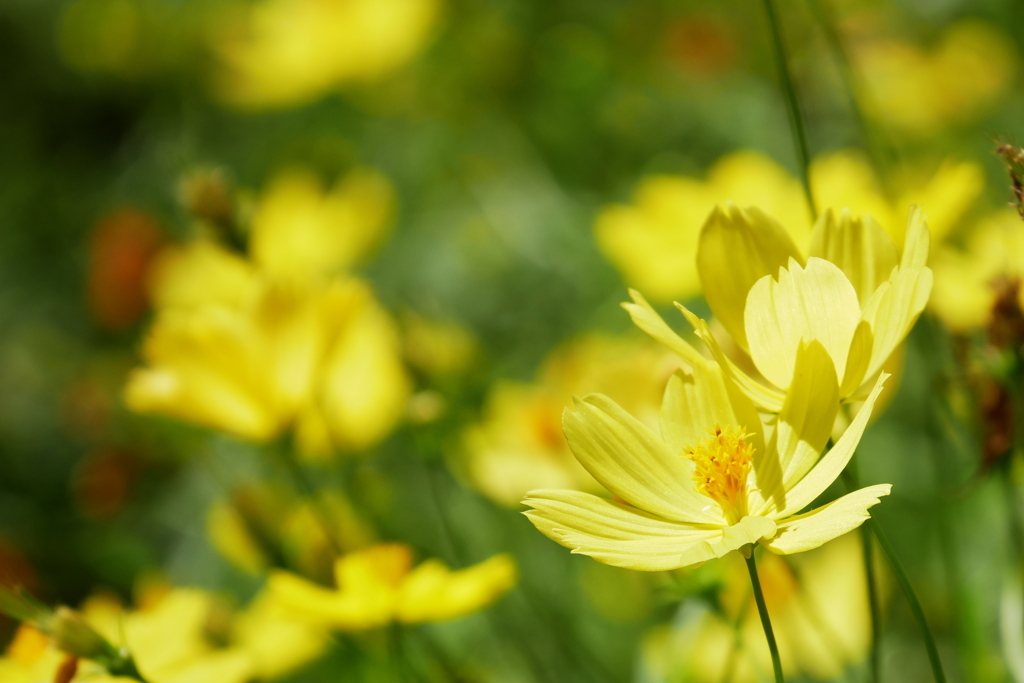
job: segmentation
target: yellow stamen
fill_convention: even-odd
[[[747,478],[752,464],[753,445],[745,440],[750,436],[743,428],[722,427],[716,424],[713,435],[683,449],[684,455],[695,463],[693,480],[698,491],[716,501],[731,520],[736,521],[746,513]]]

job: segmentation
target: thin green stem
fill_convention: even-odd
[[[937,683],[945,683],[946,680],[937,648],[921,604],[895,551],[881,527],[873,517],[869,517],[866,524],[877,541],[901,588],[912,612],[921,630],[934,678]]]
[[[874,559],[874,549],[870,531],[863,526],[860,531],[862,539],[864,565],[868,596],[872,632],[871,637],[871,650],[869,654],[869,660],[871,680],[877,683],[881,682],[881,652],[882,630],[880,600],[877,575]],[[844,483],[850,492],[860,489],[855,462],[852,458],[842,473]]]
[[[775,679],[776,683],[785,683],[778,648],[760,583],[755,562],[753,548],[750,548],[746,561],[756,603],[771,655]]]
[[[779,79],[786,101],[790,124],[801,166],[800,175],[812,217],[816,220],[818,213],[810,183],[810,154],[803,119],[801,114],[794,84],[789,69],[789,64],[781,27],[773,0],[764,0],[764,6],[768,19]]]

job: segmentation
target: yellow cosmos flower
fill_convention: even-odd
[[[667,570],[697,564],[758,542],[779,555],[811,550],[859,526],[868,516],[867,510],[891,490],[888,484],[866,487],[810,512],[800,513],[840,475],[859,442],[884,378],[880,379],[846,432],[821,459],[839,406],[839,383],[831,360],[819,341],[801,345],[797,358],[796,377],[776,419],[762,418],[753,404],[714,363],[695,359],[691,371],[679,369],[669,382],[662,407],[660,437],[602,394],[587,395],[564,413],[563,430],[575,457],[616,498],[612,500],[577,491],[533,490],[523,502],[532,509],[525,513],[541,532],[562,545],[610,565],[645,571]]]
[[[223,16],[212,32],[214,53],[219,57],[220,67],[213,82],[215,94],[225,104],[250,109],[298,106],[311,102],[343,84],[378,80],[397,70],[421,51],[432,34],[440,8],[440,0],[262,0],[251,5],[239,4]]]
[[[385,437],[401,415],[410,387],[401,359],[399,338],[392,319],[373,298],[368,286],[351,278],[314,292],[290,291],[267,285],[249,308],[239,309],[211,305],[192,310],[166,310],[158,317],[144,345],[143,355],[148,367],[134,371],[126,388],[126,402],[134,411],[171,416],[255,441],[267,441],[294,427],[301,450],[309,455],[323,455],[335,448],[361,449]]]
[[[700,278],[695,267],[701,230],[713,207],[731,201],[740,205],[755,205],[783,225],[795,244],[805,252],[811,245],[813,222],[799,181],[770,159],[755,152],[743,151],[724,156],[708,171],[706,180],[669,176],[653,176],[642,181],[635,190],[633,203],[606,207],[598,214],[594,229],[599,248],[621,273],[626,282],[657,302],[691,299],[700,293]],[[898,243],[903,242],[906,208],[915,203],[930,207],[933,237],[943,239],[955,226],[983,189],[984,176],[980,167],[972,163],[947,161],[928,178],[914,172],[897,181],[896,201],[890,200],[870,165],[860,153],[848,150],[818,157],[811,167],[811,182],[817,206],[847,207],[854,213],[871,215]]]
[[[410,389],[396,323],[374,297],[369,285],[344,274],[381,240],[391,217],[393,192],[380,175],[367,171],[354,172],[326,193],[306,171],[294,170],[277,175],[257,202],[252,221],[250,261],[204,239],[164,253],[156,269],[152,292],[159,314],[142,351],[147,366],[131,375],[125,397],[132,410],[170,416],[256,441],[268,441],[293,428],[303,453],[319,457],[338,449],[361,449],[384,438],[403,413]]]
[[[994,304],[1002,288],[1024,280],[1024,227],[1016,210],[1007,209],[983,218],[969,232],[964,250],[949,246],[936,253],[933,265],[936,275],[936,279],[930,306],[950,328],[958,332],[964,332],[984,326],[990,322]],[[1018,301],[1024,309],[1024,298],[1018,290]]]
[[[877,40],[864,43],[853,56],[865,84],[866,108],[870,114],[903,133],[923,137],[934,135],[949,125],[970,122],[989,110],[1012,85],[1015,69],[1016,57],[1010,37],[990,25],[975,19],[957,21],[947,27],[938,44],[929,50],[895,40]]]
[[[817,340],[831,357],[843,400],[859,400],[904,339],[928,301],[933,277],[927,265],[929,234],[920,209],[911,210],[903,253],[900,258],[887,234],[874,221],[826,211],[815,227],[809,257],[805,259],[782,227],[758,209],[729,206],[714,209],[701,233],[697,264],[707,301],[714,313],[766,382],[755,378],[727,358],[705,323],[680,306],[699,336],[727,372],[763,409],[774,413],[781,409],[788,389],[793,385],[798,351],[802,342]],[[634,303],[624,305],[638,326],[690,361],[700,358],[699,352],[673,332],[637,292],[632,292]]]
[[[465,430],[463,450],[465,461],[461,464],[473,486],[496,502],[511,507],[517,506],[527,491],[536,488],[595,488],[593,480],[572,456],[561,432],[561,414],[573,396],[592,388],[613,397],[646,424],[656,426],[661,396],[669,376],[681,364],[674,356],[644,338],[620,337],[591,333],[568,341],[553,351],[545,361],[535,383],[497,382],[489,391],[481,421]]]
[[[357,631],[380,627],[394,621],[406,623],[445,621],[462,617],[485,608],[514,586],[517,580],[517,568],[509,554],[497,555],[481,563],[455,572],[436,559],[428,560],[413,568],[411,550],[403,545],[380,545],[344,555],[335,562],[336,589],[330,589],[283,571],[274,572],[268,580],[267,589],[270,595],[298,619],[336,629]]]
[[[785,559],[769,555],[760,560],[758,570],[785,671],[791,676],[806,676],[814,680],[831,681],[841,678],[846,667],[862,663],[869,651],[871,630],[866,581],[860,541],[852,533],[811,552]],[[718,683],[726,679],[735,683],[758,683],[772,667],[752,595],[746,567],[735,555],[723,559],[724,584],[717,601],[721,611],[684,611],[682,625],[659,629],[650,635],[645,646],[645,664],[670,680],[680,675],[696,683]]]
[[[215,605],[213,595],[193,589],[173,589],[155,597],[141,609],[127,610],[114,598],[102,595],[89,598],[80,610],[84,620],[111,643],[129,650],[143,676],[153,683],[243,683],[254,678],[253,664],[248,655],[237,649],[215,647],[207,638],[207,630]],[[0,673],[5,681],[24,681],[28,683],[53,680],[63,661],[63,655],[26,629],[0,662]],[[111,683],[130,680],[107,675],[102,668],[92,662],[80,661],[74,681],[97,683]]]

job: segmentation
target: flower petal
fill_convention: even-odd
[[[768,549],[777,554],[790,554],[814,549],[858,527],[870,516],[866,510],[879,502],[880,497],[888,495],[891,489],[891,484],[880,484],[855,491],[812,511],[787,519],[779,524],[777,537],[763,543]]]
[[[697,266],[706,300],[714,313],[741,347],[746,350],[748,346],[744,310],[750,288],[765,275],[775,276],[791,258],[802,264],[804,259],[789,234],[773,219],[755,207],[740,208],[728,202],[724,207],[716,207],[709,215],[701,232],[697,255]]]
[[[777,524],[772,520],[764,516],[745,516],[736,524],[725,528],[721,539],[706,542],[711,546],[718,558],[745,545],[756,542],[761,539],[772,538],[777,532]]]
[[[575,410],[567,409],[563,412],[563,428],[571,449],[579,462],[609,491],[634,506],[670,520],[679,522],[721,524],[725,520],[718,505],[708,506],[708,499],[697,492],[692,483],[693,464],[681,455],[672,453],[654,433],[607,397],[592,393],[582,399],[575,399]]]
[[[724,354],[716,339],[711,332],[706,322],[698,317],[682,305],[677,303],[678,307],[693,327],[697,336],[702,340],[726,375],[761,409],[767,412],[778,412],[781,408],[785,395],[777,389],[767,386],[751,377]]]
[[[852,216],[848,209],[843,209],[838,217],[832,209],[827,209],[820,217],[813,232],[810,253],[814,257],[819,257],[837,265],[852,283],[862,306],[879,285],[886,280],[898,263],[897,249],[888,233],[869,216]]]
[[[832,360],[820,342],[802,343],[798,351],[793,382],[787,394],[768,448],[762,457],[755,456],[754,466],[759,494],[765,499],[764,508],[750,507],[755,514],[762,512],[771,503],[776,509],[786,507],[786,492],[805,476],[818,460],[829,439],[839,407],[839,388]]]
[[[845,369],[852,340],[861,313],[855,290],[841,270],[831,263],[818,258],[809,258],[806,268],[791,260],[789,267],[780,271],[777,279],[767,275],[754,284],[747,300],[745,319],[751,357],[758,370],[771,382],[781,388],[788,388],[793,378],[797,351],[802,340],[819,340],[831,356],[838,373]]]
[[[765,452],[764,437],[760,419],[753,403],[723,373],[722,369],[716,363],[705,361],[694,365],[692,374],[680,368],[669,380],[662,405],[661,430],[664,441],[672,452],[680,453],[683,449],[712,434],[716,425],[745,428],[757,454]]]
[[[702,362],[706,360],[696,348],[684,340],[674,331],[669,326],[637,290],[630,289],[629,293],[634,303],[621,303],[622,307],[629,313],[634,324],[657,341],[676,353],[689,363]]]
[[[543,534],[578,553],[585,554],[607,564],[631,569],[651,571],[677,568],[716,557],[714,551],[704,541],[722,536],[721,528],[699,528],[666,520],[617,502],[580,492],[552,490],[531,491],[524,503],[534,509],[524,513]]]
[[[933,276],[928,267],[905,269],[901,266],[894,271],[892,279],[879,288],[864,307],[862,317],[872,327],[873,339],[870,361],[864,376],[870,377],[879,370],[905,338],[927,304],[931,291]]]
[[[855,451],[870,417],[875,402],[883,387],[883,383],[890,376],[882,373],[874,388],[865,401],[863,406],[840,439],[821,459],[808,474],[787,492],[785,508],[769,515],[774,519],[779,520],[793,515],[809,504],[838,478]]]

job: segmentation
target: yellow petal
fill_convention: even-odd
[[[708,507],[708,500],[696,491],[692,484],[693,464],[681,455],[674,453],[649,429],[608,398],[598,394],[591,394],[582,399],[575,399],[575,410],[567,408],[563,414],[563,429],[574,455],[596,480],[616,496],[643,510],[676,522],[721,524],[725,521],[718,506]]]
[[[523,503],[534,509],[524,513],[543,534],[578,553],[585,554],[606,564],[635,570],[652,571],[672,569],[707,560],[715,556],[712,548],[702,541],[721,537],[722,529],[696,528],[692,526],[662,519],[638,509],[589,494],[573,491],[541,490],[531,492]]]
[[[750,288],[764,276],[775,276],[792,258],[803,264],[803,258],[790,236],[776,221],[755,207],[739,208],[728,202],[724,208],[716,207],[709,216],[701,232],[697,256],[697,266],[706,300],[714,313],[741,347],[747,349],[747,331],[744,310]]]
[[[707,542],[714,552],[716,557],[720,557],[745,545],[753,543],[759,540],[773,537],[777,531],[777,524],[769,518],[758,516],[745,516],[736,524],[725,528],[722,537]]]
[[[453,572],[437,560],[427,560],[413,570],[402,585],[398,608],[398,618],[406,623],[455,619],[481,610],[497,600],[516,584],[518,573],[516,563],[509,554],[498,554],[479,564]]]
[[[338,444],[349,449],[363,449],[383,439],[391,430],[404,412],[411,387],[402,359],[399,333],[392,317],[374,298],[367,287],[365,296],[347,308],[344,319],[340,320],[336,338],[321,369],[319,396],[323,413]]]
[[[837,216],[832,209],[826,209],[815,226],[810,249],[810,256],[825,259],[840,268],[854,287],[861,305],[865,303],[878,286],[887,279],[898,263],[897,249],[888,233],[869,216],[853,216],[846,208]]]
[[[805,268],[791,261],[789,267],[780,271],[777,278],[764,276],[750,290],[745,315],[751,357],[758,371],[779,388],[788,388],[792,381],[797,353],[801,340],[821,342],[832,359],[838,373],[844,371],[854,332],[860,317],[860,308],[853,286],[839,268],[819,258],[810,258]]]
[[[901,269],[912,269],[923,268],[927,265],[930,242],[930,233],[926,221],[926,217],[921,207],[912,206],[909,211],[906,236],[900,262]]]
[[[638,291],[630,289],[629,293],[634,302],[620,304],[629,313],[634,324],[643,331],[690,363],[702,362],[706,360],[699,351],[673,331],[650,305]]]
[[[915,204],[928,207],[934,217],[930,222],[932,235],[939,243],[946,238],[978,197],[984,187],[985,176],[982,167],[972,162],[956,162],[947,159],[925,185],[915,184],[912,191],[905,193],[897,205],[904,206]]]
[[[380,241],[388,229],[393,201],[393,189],[384,177],[372,171],[360,171],[350,174],[329,191],[325,191],[318,177],[307,169],[289,169],[273,178],[256,208],[252,221],[251,250],[254,260],[275,277],[290,279],[304,279],[312,275],[321,275],[352,266]]]
[[[891,484],[882,484],[864,488],[848,494],[832,502],[807,513],[789,518],[779,523],[778,535],[763,544],[773,552],[779,554],[790,554],[814,549],[858,527],[870,516],[866,510],[879,502],[880,497],[890,494]]]
[[[198,240],[185,247],[172,247],[162,251],[153,267],[150,283],[151,295],[156,308],[193,308],[201,305],[218,304],[230,307],[245,307],[258,292],[260,287],[258,273],[251,263],[208,240]]]
[[[928,267],[905,269],[901,266],[895,272],[891,281],[883,284],[865,306],[862,314],[863,318],[871,327],[873,339],[870,361],[864,376],[871,377],[879,370],[910,332],[929,300],[933,279],[932,271]]]
[[[785,507],[779,509],[779,505],[771,505],[768,509],[756,512],[760,514],[769,514],[776,521],[797,513],[821,494],[838,478],[856,450],[869,419],[876,400],[888,375],[883,374],[879,378],[874,388],[855,418],[840,439],[798,483],[786,492]],[[777,512],[769,512],[772,506]]]
[[[784,507],[787,490],[791,488],[813,467],[828,442],[839,407],[839,388],[832,360],[820,342],[801,343],[797,357],[793,383],[788,391],[767,451],[761,458],[755,456],[754,463],[758,491],[763,498],[771,499],[777,507]]]
[[[673,453],[681,453],[685,447],[690,446],[709,436],[717,425],[744,428],[758,455],[765,452],[764,436],[759,416],[754,405],[748,397],[736,388],[732,381],[726,378],[718,364],[707,361],[694,365],[692,374],[680,368],[670,379],[665,392],[661,415],[661,430],[664,441]]]
[[[751,377],[726,356],[705,321],[700,319],[682,305],[677,303],[678,307],[693,327],[697,336],[701,339],[725,374],[761,409],[767,412],[778,412],[781,408],[784,398],[784,393],[776,388],[766,386],[761,382]]]

